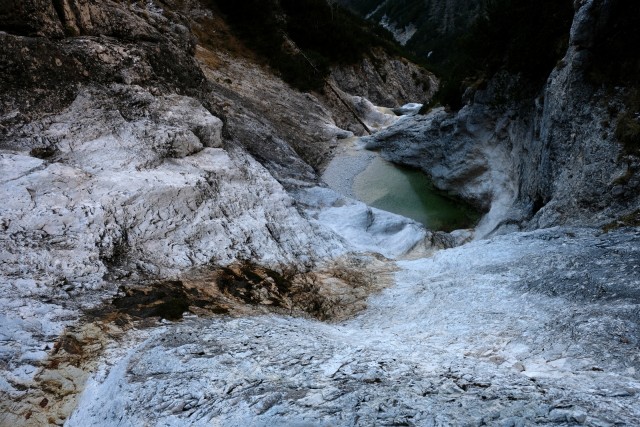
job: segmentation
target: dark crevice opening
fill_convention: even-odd
[[[534,215],[538,213],[545,205],[546,204],[542,196],[538,194],[534,198],[533,202],[532,211],[532,215]]]
[[[63,0],[52,0],[52,3],[55,11],[61,23],[63,31],[66,33],[66,22],[64,10]]]

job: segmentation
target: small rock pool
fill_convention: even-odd
[[[416,220],[431,230],[449,231],[474,227],[480,218],[480,213],[470,206],[447,197],[435,189],[429,179],[421,171],[396,165],[383,159],[378,152],[365,150],[359,138],[355,137],[344,141],[339,150],[327,166],[322,176],[323,181],[336,192],[361,201],[371,206]]]
[[[359,200],[371,206],[413,219],[425,225],[428,229],[447,231],[475,226],[480,217],[479,213],[469,206],[445,196],[434,188],[427,176],[418,170],[399,166],[384,160],[379,156],[375,156],[368,166],[353,179],[353,195]]]

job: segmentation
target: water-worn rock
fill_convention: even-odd
[[[66,111],[31,124],[32,134],[13,145],[22,144],[23,150],[0,150],[1,177],[0,194],[5,201],[0,208],[2,226],[0,268],[3,313],[0,317],[4,337],[1,351],[6,382],[2,386],[3,399],[21,399],[20,387],[29,383],[47,357],[53,341],[80,316],[80,308],[95,305],[116,292],[115,279],[126,278],[130,281],[152,278],[167,279],[199,266],[225,265],[239,259],[251,259],[264,265],[305,265],[342,254],[346,248],[341,240],[305,219],[279,183],[261,165],[239,148],[223,150],[221,136],[222,123],[192,98],[174,95],[156,97],[137,86],[116,86],[83,91]],[[28,153],[45,153],[43,160]]]
[[[515,83],[515,77],[499,74],[490,81],[487,88],[476,93],[470,103],[454,114],[436,108],[425,117],[414,116],[375,135],[368,143],[368,147],[381,149],[385,158],[421,168],[434,179],[435,184],[490,211],[481,228],[486,233],[499,226],[506,230],[515,227],[546,227],[556,224],[601,224],[637,206],[640,201],[637,190],[640,180],[637,170],[638,157],[624,154],[611,126],[618,110],[624,108],[620,92],[608,92],[590,83],[585,76],[587,50],[605,13],[606,1],[579,2],[572,31],[569,49],[549,78],[542,94],[534,100],[496,105],[496,99],[509,91]]]
[[[330,207],[316,205],[310,214],[284,190],[314,187],[318,179],[314,171],[330,156],[337,138],[352,135],[336,126],[331,113],[315,95],[296,92],[250,57],[236,57],[214,38],[226,29],[198,2],[166,2],[161,9],[155,2],[39,2],[31,1],[0,8],[0,69],[0,193],[7,202],[0,207],[0,307],[1,424],[63,423],[105,343],[122,332],[122,311],[99,316],[96,322],[82,316],[118,296],[119,285],[151,306],[147,311],[178,319],[191,300],[211,307],[196,312],[247,314],[278,308],[283,312],[329,318],[345,317],[365,307],[366,296],[389,282],[364,280],[364,269],[383,262],[367,256],[348,254],[360,247],[335,234],[329,222],[312,218]],[[250,260],[257,270],[272,267],[277,275],[297,271],[294,292],[266,279],[257,282],[249,275],[251,301],[258,301],[256,308],[244,309],[235,289],[213,287],[216,268]],[[404,219],[381,212],[376,215],[379,226],[366,234],[369,249],[383,250],[370,242],[399,241],[413,226]],[[393,254],[407,252],[415,243],[395,244]],[[203,44],[195,48],[195,38],[187,27],[198,29]],[[188,291],[163,285],[185,282]]]
[[[128,353],[115,348],[109,358],[116,363],[104,367],[93,377],[68,425],[135,425],[145,420],[162,419],[167,425],[307,425],[311,426],[394,425],[461,425],[636,424],[640,418],[637,338],[640,325],[637,275],[640,235],[632,230],[597,236],[592,229],[553,229],[521,234],[516,233],[439,252],[433,258],[401,262],[395,285],[370,301],[368,310],[353,320],[334,325],[291,318],[268,316],[244,319],[191,319],[161,328]],[[558,288],[558,278],[564,274],[593,282],[584,289],[607,288],[602,294],[583,293],[569,282]]]
[[[209,262],[225,264],[241,256],[239,250],[248,256],[260,252],[275,260],[281,255],[302,254],[308,244],[296,239],[299,249],[287,248],[281,251],[270,245],[277,244],[273,236],[289,222],[297,232],[304,230],[304,221],[277,182],[258,164],[240,150],[226,151],[220,148],[222,123],[193,99],[177,96],[155,97],[141,89],[116,86],[106,92],[90,91],[81,93],[68,110],[39,124],[45,130],[39,135],[32,135],[32,141],[46,140],[55,150],[52,156],[34,165],[33,158],[20,153],[4,153],[7,168],[22,171],[2,186],[3,193],[13,201],[4,205],[5,217],[9,219],[4,237],[7,246],[18,258],[13,261],[24,268],[20,247],[32,245],[28,234],[40,229],[37,239],[53,239],[62,249],[80,251],[72,262],[78,266],[57,273],[54,279],[77,281],[86,276],[88,281],[95,282],[105,273],[100,264],[111,259],[121,261],[129,258],[140,274],[170,275],[186,267]],[[236,250],[230,249],[247,239],[250,234],[252,243]],[[68,241],[70,235],[80,241]],[[50,248],[42,256],[49,257]],[[52,280],[51,271],[44,269]]]
[[[234,51],[219,17],[196,1],[103,2],[31,0],[0,5],[0,270],[0,425],[224,424],[229,425],[400,425],[576,423],[638,423],[638,252],[640,237],[633,228],[599,236],[594,230],[556,229],[500,237],[433,254],[433,248],[449,247],[470,238],[464,231],[452,236],[427,231],[413,221],[367,207],[318,186],[317,174],[339,139],[352,135],[336,126],[333,107],[317,95],[294,92],[241,47]],[[438,122],[442,170],[471,183],[467,188],[441,172],[441,182],[458,189],[469,188],[467,197],[495,208],[497,188],[514,197],[512,157],[491,141],[515,141],[523,128],[508,121],[499,126],[486,119],[494,109],[468,109],[457,120],[439,111],[425,118],[409,116],[398,119],[411,135]],[[371,125],[383,116],[364,97],[348,98]],[[389,93],[394,97],[409,66],[392,64]],[[480,135],[481,145],[446,145],[448,130],[457,128],[467,142]],[[562,104],[549,93],[548,122],[561,118]],[[394,287],[366,302],[367,295],[389,286],[389,272],[398,268]],[[537,152],[544,159],[546,147],[563,134],[550,131]],[[291,314],[341,320],[336,324],[293,318]],[[534,182],[523,194],[545,186],[562,173]],[[395,263],[383,257],[426,256],[434,256]],[[619,184],[612,198],[627,194],[631,184]],[[538,224],[552,223],[544,208]],[[558,75],[558,88],[564,88],[566,76]],[[355,320],[344,319],[368,307]]]
[[[337,139],[351,134],[338,128],[332,118],[332,112],[322,104],[315,95],[298,92],[260,66],[244,58],[237,58],[226,52],[203,46],[198,46],[196,55],[211,87],[206,99],[225,116],[227,136],[231,143],[241,146],[264,165],[281,183],[289,188],[315,184],[317,179],[314,169],[318,169],[330,158],[332,149],[337,146]]]

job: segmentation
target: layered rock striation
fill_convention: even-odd
[[[626,109],[624,88],[610,89],[596,85],[589,80],[587,72],[591,57],[590,49],[597,43],[598,28],[608,23],[606,2],[589,1],[578,3],[567,52],[550,75],[542,92],[534,99],[511,101],[504,97],[515,90],[519,77],[503,73],[494,76],[483,89],[467,95],[468,103],[458,112],[448,112],[441,108],[433,110],[425,116],[414,116],[379,133],[370,139],[368,147],[381,150],[388,159],[420,168],[432,177],[439,188],[470,201],[489,212],[481,228],[486,233],[495,229],[534,228],[573,223],[601,225],[638,206],[638,156],[625,151],[619,142],[614,129],[618,111]]]
[[[61,424],[69,415],[89,373],[106,345],[144,316],[178,319],[184,311],[196,311],[204,316],[223,313],[245,314],[275,310],[282,313],[333,318],[362,310],[367,294],[385,285],[364,280],[365,266],[383,262],[363,253],[393,246],[392,255],[432,245],[431,234],[411,221],[332,195],[309,200],[304,194],[320,185],[317,173],[340,139],[353,134],[336,126],[337,111],[318,94],[300,93],[290,88],[230,34],[221,17],[198,2],[33,1],[4,3],[0,8],[0,193],[5,201],[0,208],[1,376],[2,424]],[[339,206],[353,217],[338,230],[365,237],[363,245],[355,245],[337,231],[334,217],[323,213]],[[390,102],[429,88],[416,85],[406,92],[377,92]],[[132,299],[133,311],[123,315],[122,300]],[[390,86],[402,86],[400,78],[390,74]],[[407,73],[414,68],[395,68],[388,73]]]

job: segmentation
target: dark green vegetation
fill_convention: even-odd
[[[455,38],[447,56],[439,58],[432,65],[438,75],[442,76],[442,86],[434,101],[458,110],[461,105],[461,98],[466,88],[476,86],[481,87],[484,81],[500,71],[505,71],[520,76],[520,82],[517,88],[509,94],[508,99],[517,99],[529,96],[539,91],[553,68],[566,51],[574,10],[572,0],[493,0],[487,2],[484,14],[475,21],[468,32],[460,34]]]
[[[279,72],[286,82],[301,90],[319,90],[323,87],[325,78],[328,74],[330,65],[355,63],[375,47],[380,47],[393,52],[397,47],[388,32],[358,17],[338,6],[331,6],[324,0],[201,0],[209,6],[220,10],[233,30],[240,39]],[[294,42],[300,51],[290,44],[287,38]]]
[[[623,0],[618,0],[610,2],[608,13],[594,38],[596,42],[592,49],[593,56],[589,68],[589,77],[595,83],[617,85],[638,85],[640,81],[640,56],[637,49],[640,45],[640,9],[637,3]]]
[[[338,0],[362,16],[367,16],[375,22],[379,22],[386,16],[388,20],[400,27],[411,23],[417,30],[405,47],[416,57],[429,58],[430,64],[439,63],[447,59],[451,53],[451,48],[458,36],[467,30],[476,17],[480,15],[482,5],[485,0],[450,0],[446,1],[428,0],[395,0],[391,1],[379,0]]]
[[[636,83],[634,88],[629,93],[625,101],[625,110],[618,115],[616,123],[615,136],[623,145],[625,154],[631,154],[640,155],[640,89]]]
[[[411,53],[425,61],[425,66],[441,78],[441,88],[431,104],[425,106],[425,110],[435,104],[447,105],[453,109],[460,108],[463,94],[467,88],[479,88],[491,77],[501,70],[520,76],[518,87],[511,88],[499,102],[529,97],[533,93],[538,92],[551,71],[566,50],[574,9],[572,0],[450,0],[441,2],[426,0],[397,0],[384,2],[380,0],[338,0],[363,16],[371,14],[369,19],[378,22],[385,16],[400,26],[411,24],[416,25],[417,31],[406,46]]]

